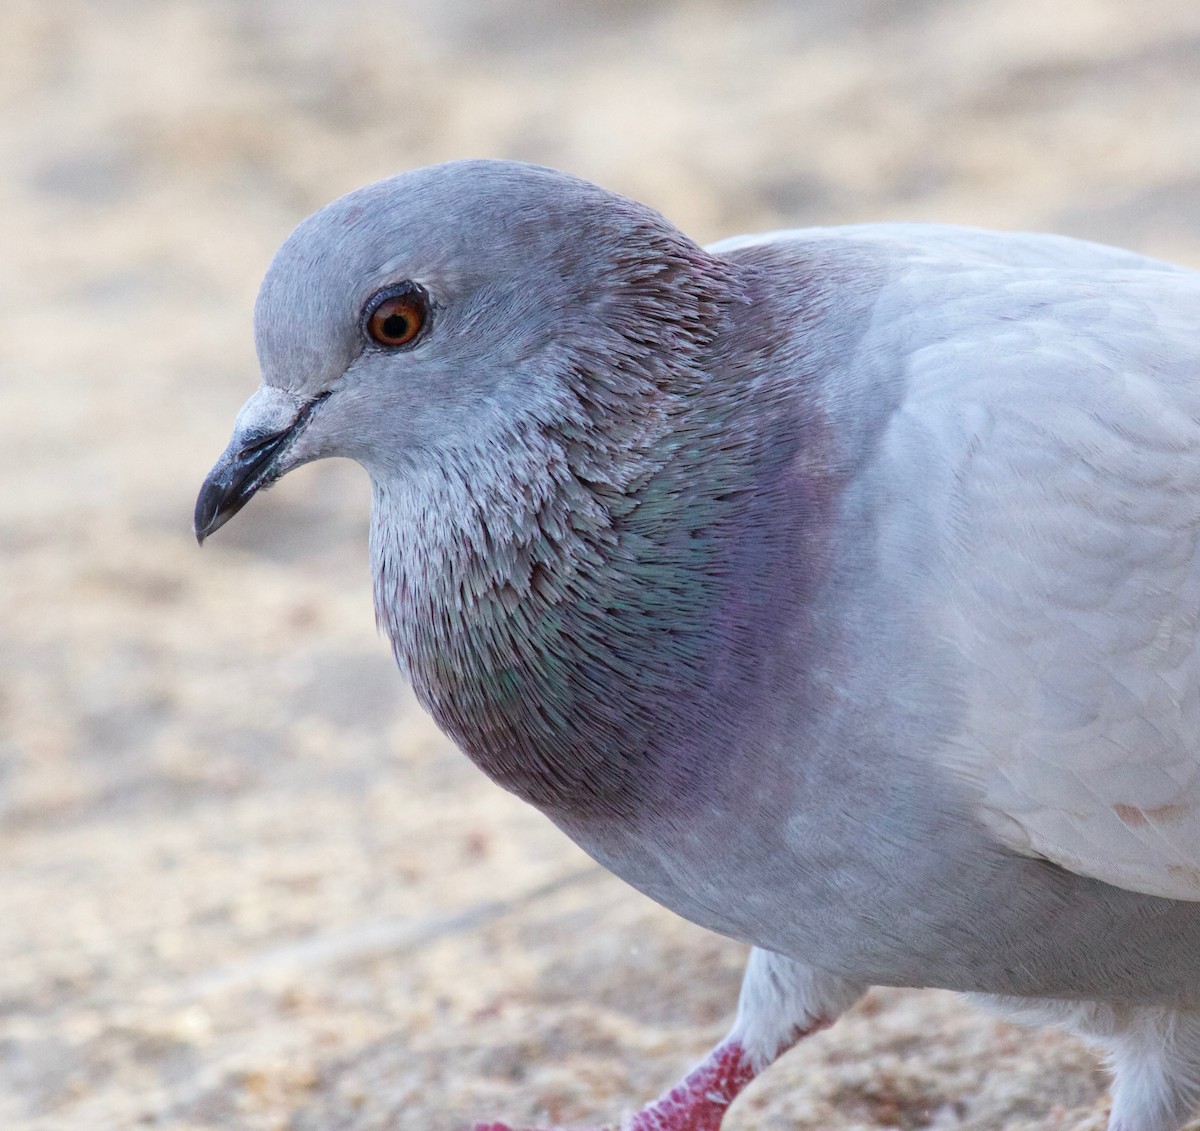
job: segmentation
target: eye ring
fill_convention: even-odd
[[[365,308],[362,322],[364,333],[373,343],[387,349],[397,349],[413,345],[429,321],[429,303],[424,291],[414,283],[408,283],[398,287],[389,288],[374,295]]]

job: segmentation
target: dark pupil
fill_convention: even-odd
[[[404,313],[392,313],[385,318],[381,325],[381,332],[384,337],[391,338],[400,338],[406,336],[410,327],[410,316]]]

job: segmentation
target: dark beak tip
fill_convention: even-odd
[[[227,470],[219,463],[203,484],[197,497],[193,521],[193,532],[198,545],[202,546],[208,537],[221,527],[243,506],[247,498],[238,498],[236,483],[232,481]]]
[[[250,433],[236,436],[204,481],[197,497],[194,514],[193,529],[198,545],[203,545],[205,540],[239,512],[255,493],[274,482],[279,473],[271,471],[281,453],[305,425],[315,409],[330,395],[327,391],[311,399],[288,426],[276,431]]]

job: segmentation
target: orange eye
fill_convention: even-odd
[[[409,344],[417,337],[426,320],[426,307],[421,294],[413,292],[386,298],[370,313],[366,323],[367,332],[374,341],[383,346],[393,348]]]

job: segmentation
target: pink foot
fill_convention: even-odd
[[[595,1131],[718,1131],[728,1106],[756,1075],[741,1045],[735,1042],[728,1042],[719,1046],[673,1090],[621,1123],[619,1128],[597,1129]],[[474,1131],[523,1131],[502,1123],[476,1124]]]

